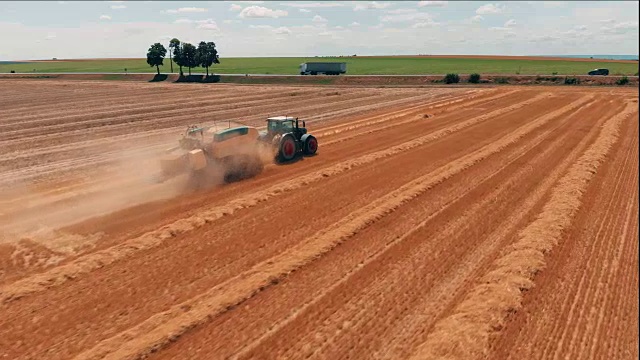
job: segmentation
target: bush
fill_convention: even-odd
[[[444,82],[447,84],[455,83],[459,83],[459,78],[458,74],[452,73],[448,73],[444,78]]]
[[[616,83],[618,85],[625,85],[629,83],[629,80],[627,76],[623,76],[623,77],[617,80]]]
[[[639,72],[637,72],[633,75],[635,76],[639,76]]]
[[[509,78],[505,77],[500,77],[495,79],[495,82],[499,84],[508,84],[509,82]]]
[[[567,85],[575,85],[579,84],[579,79],[572,77],[566,77],[564,81],[564,84]]]
[[[469,82],[472,83],[476,83],[476,84],[480,82],[480,74],[474,73],[469,76]]]

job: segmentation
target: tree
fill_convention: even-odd
[[[198,66],[197,51],[196,47],[189,43],[183,43],[182,48],[181,59],[184,66],[188,67],[189,71],[189,76],[191,76],[191,69]]]
[[[180,46],[180,40],[176,39],[178,38],[174,38],[170,40],[169,47],[170,51],[169,52],[170,57],[171,73],[173,73],[173,62],[171,56],[173,51],[174,53],[175,51],[175,49]]]
[[[198,65],[205,67],[206,71],[207,78],[209,75],[208,68],[214,64],[220,64],[217,51],[215,47],[215,43],[211,42],[207,42],[201,41],[198,46],[197,50],[198,60]]]
[[[180,76],[183,76],[183,71],[182,69],[185,65],[183,57],[183,53],[181,44],[179,40],[178,39],[174,39],[172,40],[171,40],[173,44],[173,60],[179,67]]]
[[[147,56],[147,62],[151,67],[156,66],[158,75],[160,74],[159,67],[161,65],[163,65],[163,60],[166,55],[167,50],[163,45],[159,43],[155,43],[148,49]]]

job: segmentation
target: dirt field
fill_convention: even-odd
[[[4,80],[0,108],[0,358],[15,359],[175,359],[264,358],[365,359],[520,359],[524,358],[631,359],[638,358],[638,89],[613,87],[365,88],[156,84],[130,82],[37,80]],[[285,165],[268,164],[256,177],[228,184],[210,183],[195,187],[183,177],[156,184],[157,154],[174,144],[187,125],[236,120],[262,127],[267,115],[298,115],[319,139],[319,154]]]

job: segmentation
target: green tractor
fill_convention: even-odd
[[[303,120],[300,128],[298,118],[283,116],[267,118],[267,129],[260,132],[259,136],[259,140],[265,143],[270,144],[275,153],[275,157],[278,162],[284,162],[292,160],[299,154],[303,154],[309,156],[315,154],[318,148],[318,143],[316,138],[312,135],[307,133],[306,125]]]

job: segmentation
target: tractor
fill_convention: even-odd
[[[242,125],[219,130],[214,127],[189,126],[180,139],[178,146],[168,149],[160,161],[163,180],[184,173],[189,173],[193,176],[206,178],[212,173],[223,173],[225,178],[234,177],[244,177],[261,171],[266,157],[270,157],[278,163],[291,161],[297,154],[314,155],[318,147],[317,138],[307,133],[304,120],[300,128],[298,118],[280,116],[267,118],[267,129],[259,132],[255,127]]]
[[[298,118],[283,116],[267,118],[267,129],[260,132],[259,139],[261,142],[271,144],[277,162],[286,162],[292,160],[297,154],[314,155],[318,148],[318,143],[316,138],[312,135],[307,133],[305,121],[302,121],[302,127],[300,127]]]

